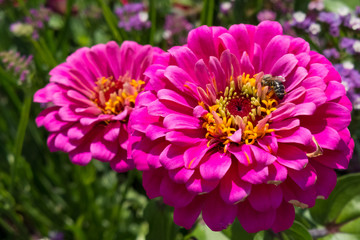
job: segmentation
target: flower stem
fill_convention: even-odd
[[[39,41],[38,41],[31,39],[31,41],[37,52],[40,54],[46,64],[47,63],[52,68],[56,66],[57,64],[57,62],[54,58],[51,52],[47,46],[43,38],[40,38]]]
[[[137,176],[137,172],[136,170],[132,170],[128,172],[128,177],[126,181],[125,189],[124,190],[121,194],[121,199],[119,204],[119,208],[121,212],[122,205],[123,205],[126,199],[126,197],[131,185],[133,184],[136,174]]]
[[[121,43],[124,39],[121,35],[121,34],[118,30],[116,24],[116,19],[112,12],[108,6],[105,1],[101,0],[97,0],[98,3],[101,7],[103,14],[104,17],[110,29],[115,40]]]
[[[156,1],[154,0],[150,0],[149,3],[150,18],[151,22],[150,35],[149,41],[150,45],[153,45],[154,43],[154,37],[156,29]]]
[[[20,160],[21,154],[22,152],[25,135],[28,123],[32,100],[32,93],[30,89],[31,88],[27,88],[25,93],[25,97],[21,112],[19,123],[16,136],[14,147],[14,160],[13,164],[11,168],[11,191],[12,193],[15,183],[15,179],[17,168],[17,164]]]

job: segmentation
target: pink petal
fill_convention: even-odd
[[[199,216],[201,212],[201,210],[203,206],[203,198],[201,197],[195,197],[187,206],[181,207],[176,207],[174,210],[174,223],[187,229],[189,229],[192,227]]]
[[[189,169],[193,169],[197,168],[198,165],[202,159],[209,149],[207,146],[207,141],[203,141],[201,142],[195,146],[188,149],[184,152],[184,155],[185,167]]]
[[[242,181],[239,177],[237,173],[236,169],[232,168],[227,173],[220,182],[220,189],[219,187],[221,197],[227,204],[232,205],[230,204],[235,204],[243,200],[250,194],[252,184]]]
[[[285,38],[281,35],[279,35],[272,38],[266,47],[264,51],[263,62],[264,60],[264,68],[263,70],[265,74],[270,72],[271,69],[279,59],[288,53],[289,43],[290,45],[290,39],[286,38]]]
[[[274,129],[277,132],[290,130],[296,128],[300,125],[300,123],[299,119],[295,118],[287,118],[289,119],[275,121],[269,124],[270,129]]]
[[[278,149],[277,138],[273,136],[264,136],[263,138],[259,139],[258,140],[258,144],[266,151],[268,151],[273,154],[276,154]]]
[[[345,95],[346,95],[346,93],[344,85],[338,82],[334,81],[330,81],[326,89],[325,93],[327,97],[327,100],[330,101],[340,98]]]
[[[197,129],[201,128],[201,121],[197,118],[193,118],[195,117],[179,114],[170,114],[166,116],[163,121],[163,125],[168,129]]]
[[[179,168],[184,166],[184,156],[183,156],[185,149],[172,144],[169,144],[161,153],[159,157],[160,162],[162,166],[168,170]]]
[[[160,161],[159,157],[163,150],[167,147],[168,143],[163,141],[159,140],[157,144],[154,144],[154,142],[152,142],[152,147],[151,145],[150,150],[147,155],[147,159],[146,160],[150,167],[154,168],[158,168],[162,166],[160,162]]]
[[[252,152],[249,146],[249,145],[244,144],[239,146],[236,144],[231,144],[229,148],[228,147],[228,151],[234,155],[239,162],[240,163],[245,166],[248,166],[254,162]]]
[[[162,123],[157,122],[155,123],[149,124],[145,131],[148,138],[152,140],[155,140],[161,137],[164,137],[168,131],[168,129],[164,128],[162,124]]]
[[[212,191],[218,186],[219,182],[219,180],[207,180],[203,178],[202,177],[198,171],[196,171],[186,183],[186,186],[187,190],[193,193],[200,194],[208,193]]]
[[[340,137],[337,131],[336,132],[333,128],[326,126],[325,127],[321,132],[314,134],[314,136],[317,141],[322,148],[333,150],[337,149],[338,145],[340,145],[341,138]]]
[[[184,167],[179,167],[181,168],[170,170],[169,171],[169,177],[174,181],[177,183],[186,183],[192,176],[194,174],[195,170],[183,168]]]
[[[255,39],[255,42],[260,45],[262,49],[265,49],[268,44],[271,40],[271,39],[277,35],[282,35],[282,29],[281,25],[277,22],[267,21],[263,21],[257,26],[254,39]]]
[[[143,186],[146,192],[146,195],[151,199],[152,199],[163,195],[160,192],[160,186],[163,180],[165,172],[163,168],[158,168],[160,169],[154,169],[146,171],[143,171],[142,178],[142,180]]]
[[[255,72],[254,71],[254,67],[251,62],[249,56],[246,52],[243,52],[243,54],[240,60],[240,64],[241,74],[245,73],[246,74],[250,74],[251,77]]]
[[[263,166],[267,166],[273,163],[276,159],[276,157],[268,152],[269,151],[265,151],[258,147],[253,145],[249,145],[250,148],[252,152],[254,158],[253,158],[257,164],[259,167],[259,165]]]
[[[276,210],[274,209],[270,209],[269,211],[263,212],[256,211],[256,210],[252,208],[248,201],[239,204],[237,216],[242,227],[249,233],[254,233],[262,230],[266,230],[270,228],[273,224],[275,220],[276,216]]]
[[[194,82],[194,81],[187,72],[177,66],[168,66],[165,71],[164,74],[165,77],[169,79],[169,81],[173,84],[175,88],[183,92],[187,92],[188,90],[185,86],[187,82],[191,82],[190,83]]]
[[[300,170],[304,168],[307,165],[308,161],[308,157],[307,157],[305,152],[294,146],[287,144],[280,144],[279,142],[279,146],[277,154],[278,155],[277,162],[289,168],[295,169],[296,170]]]
[[[269,168],[269,174],[267,184],[273,184],[277,185],[281,183],[287,179],[287,175],[288,173],[287,168],[276,162],[275,162],[267,168]]]
[[[308,164],[304,169],[298,170],[288,169],[288,174],[291,178],[301,189],[305,190],[309,188],[310,187],[314,186],[315,183],[317,178],[317,175],[314,168],[310,165],[312,164]]]
[[[170,101],[177,104],[179,108],[189,108],[192,110],[195,105],[196,107],[197,103],[197,102],[192,99],[189,98],[179,94],[174,91],[167,89],[162,89],[157,92],[157,96],[162,102],[165,101]]]
[[[252,63],[254,67],[255,72],[260,72],[262,70],[263,64],[263,53],[261,48],[258,44],[254,44],[254,55],[252,61]]]
[[[283,191],[284,198],[287,202],[299,207],[303,208],[307,208],[312,207],[315,205],[316,195],[316,190],[314,186],[309,188],[305,190],[303,190],[295,183],[289,178],[285,182],[280,185]]]
[[[193,52],[187,47],[183,46],[179,47],[174,47],[168,50],[171,55],[172,61],[175,61],[177,66],[178,66],[188,73],[194,80],[195,78],[195,73],[194,71],[195,65],[198,59],[197,58]]]
[[[202,26],[190,31],[190,32],[188,36],[188,47],[194,52],[198,59],[204,59],[204,60],[206,64],[209,60],[209,56],[214,56],[218,55],[216,53],[212,29],[206,26]]]
[[[133,169],[135,167],[134,163],[132,159],[127,159],[127,151],[120,149],[117,155],[116,156],[110,163],[111,168],[116,171],[121,173],[122,172],[126,172]]]
[[[93,141],[90,145],[90,150],[93,158],[94,158],[101,161],[110,161],[114,158],[118,151],[119,147],[118,143],[115,141],[110,142],[103,139],[102,133],[99,133],[99,134]]]
[[[205,134],[203,130],[201,129],[191,130],[193,129],[183,129],[185,130],[175,131],[171,131],[166,133],[166,140],[180,146],[189,146],[189,145],[193,146],[201,141],[205,140],[204,139]]]
[[[247,30],[245,25],[243,24],[239,24],[237,25],[233,25],[229,28],[229,32],[234,38],[237,44],[238,48],[239,54],[242,54],[242,52],[248,52],[249,55],[252,52],[251,49],[252,42],[251,44],[251,39],[249,36],[248,30]]]
[[[222,91],[223,92],[225,91],[225,87],[228,85],[224,70],[221,65],[219,60],[216,58],[212,56],[211,55],[209,63],[209,67],[210,71],[214,74],[214,77],[216,81],[216,84],[218,91]]]
[[[231,224],[232,224],[235,219],[237,211],[237,206],[231,205],[226,204],[220,197],[218,191],[214,191],[208,195],[202,209],[202,216],[204,221],[210,229],[214,231],[218,231],[222,230],[226,228]]]
[[[178,184],[174,182],[166,175],[164,175],[160,185],[160,193],[163,198],[165,204],[176,207],[184,207],[190,203],[194,198],[195,194],[191,193],[187,190],[183,184]]]
[[[116,141],[119,136],[120,131],[120,127],[121,123],[117,121],[113,121],[115,122],[110,122],[106,127],[104,133],[104,140],[109,141]]]
[[[269,211],[269,210],[278,208],[283,200],[283,196],[281,188],[274,185],[262,184],[258,184],[260,185],[253,185],[251,191],[251,193],[247,199],[250,204],[256,211],[263,212]]]
[[[70,152],[69,151],[69,156],[71,160],[74,164],[82,165],[82,166],[86,165],[91,161],[92,157],[92,155],[89,148],[90,148],[90,143],[85,141],[83,143],[78,146],[77,147],[77,148]]]
[[[280,76],[287,77],[293,70],[297,64],[298,62],[294,55],[290,54],[286,54],[284,55],[278,59],[272,67],[269,73],[273,75],[274,76]]]
[[[335,171],[334,170],[324,166],[314,161],[311,163],[315,170],[317,175],[316,186],[317,198],[327,199],[328,197],[335,187],[337,180],[337,176]]]
[[[285,143],[296,143],[307,146],[313,144],[312,136],[313,136],[311,132],[308,129],[301,127],[289,131],[279,132],[275,133],[279,136],[280,136],[277,140],[278,142]]]
[[[291,227],[294,221],[295,217],[295,212],[294,207],[290,204],[284,201],[283,201],[279,208],[276,209],[276,217],[272,226],[272,230],[276,233],[287,230],[288,229]]]
[[[231,158],[229,154],[225,154],[218,152],[214,152],[212,153],[208,153],[208,155],[205,155],[203,162],[200,165],[200,172],[202,177],[206,180],[217,180],[222,178],[226,173],[230,167],[231,165]]]
[[[252,166],[248,167],[242,166],[239,163],[238,172],[239,170],[239,175],[242,180],[252,184],[258,184],[265,183],[267,179],[269,174],[268,167],[264,167]]]

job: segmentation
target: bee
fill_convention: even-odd
[[[283,84],[284,81],[285,83],[285,78],[281,76],[272,76],[271,74],[267,74],[262,77],[261,85],[263,86],[267,86],[272,87],[275,93],[275,94],[280,100],[283,99],[283,98],[285,94],[285,88]]]

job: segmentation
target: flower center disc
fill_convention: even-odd
[[[206,137],[208,140],[208,146],[215,143],[223,145],[225,152],[230,141],[240,144],[254,144],[258,138],[261,138],[267,134],[275,131],[269,128],[269,123],[264,118],[272,112],[276,110],[278,103],[274,95],[274,91],[267,86],[262,86],[261,82],[262,74],[252,76],[243,74],[236,79],[231,78],[229,86],[226,87],[224,92],[218,92],[214,105],[208,106],[203,102],[199,103],[209,112],[202,117],[204,121],[202,126],[207,130]],[[207,92],[212,92],[207,89]]]
[[[250,100],[246,98],[242,97],[238,98],[235,98],[230,100],[227,106],[227,109],[232,116],[238,116],[243,117],[248,116],[251,110],[252,109]]]
[[[115,80],[111,77],[102,77],[96,82],[97,86],[94,88],[95,92],[95,96],[91,99],[104,114],[109,114],[116,115],[122,112],[126,106],[134,107],[136,98],[138,93],[142,91],[142,87],[145,82],[141,80],[135,80],[125,76],[126,77],[119,77],[119,79]]]

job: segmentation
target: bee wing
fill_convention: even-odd
[[[285,77],[281,76],[276,76],[275,78],[277,81],[284,82],[286,81]]]

